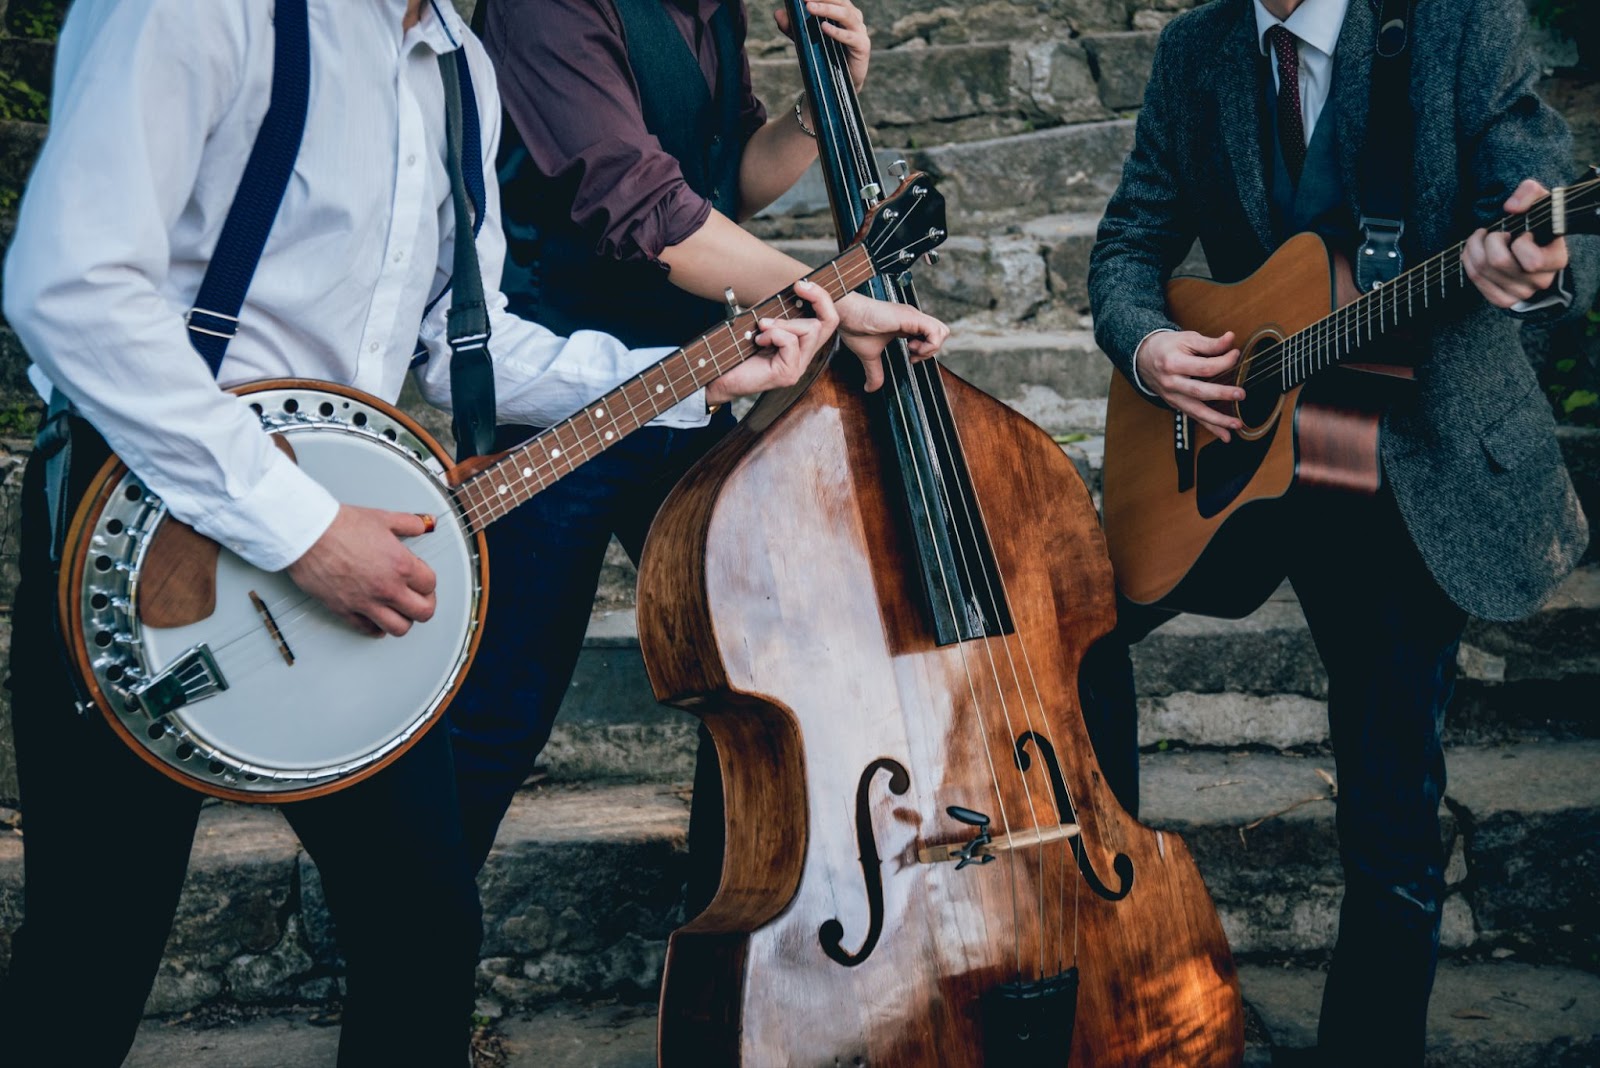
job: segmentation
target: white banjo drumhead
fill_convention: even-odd
[[[433,618],[400,637],[373,638],[359,633],[301,591],[284,573],[266,573],[253,568],[224,547],[219,558],[216,611],[206,620],[174,629],[141,628],[142,645],[149,670],[158,671],[201,642],[207,643],[228,689],[172,711],[168,719],[188,734],[202,757],[209,749],[270,779],[279,771],[289,780],[367,764],[413,735],[452,686],[471,638],[478,596],[475,548],[446,490],[431,473],[402,449],[336,426],[313,424],[284,430],[299,465],[343,503],[436,516],[437,530],[405,542],[437,575],[437,609]]]

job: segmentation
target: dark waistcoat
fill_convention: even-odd
[[[596,239],[571,222],[575,180],[546,178],[537,171],[508,114],[497,164],[508,250],[501,284],[512,312],[535,321],[564,336],[588,328],[612,334],[631,347],[681,343],[705,331],[723,316],[722,305],[690,295],[670,283],[665,268],[648,262],[622,262],[595,254]],[[646,127],[678,162],[689,187],[731,218],[737,215],[739,169],[743,148],[739,125],[742,60],[732,21],[725,4],[709,22],[718,58],[716,93],[710,91],[698,60],[661,5],[671,0],[614,0],[623,24],[630,65],[640,90]]]
[[[1277,101],[1269,72],[1264,113],[1270,139],[1268,184],[1274,236],[1280,243],[1299,232],[1313,231],[1321,235],[1331,248],[1348,256],[1353,254],[1357,242],[1355,222],[1348,207],[1348,199],[1339,167],[1336,122],[1336,105],[1343,87],[1336,76],[1312,134],[1298,184],[1291,180],[1278,134]]]

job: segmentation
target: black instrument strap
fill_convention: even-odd
[[[452,295],[447,317],[447,338],[451,353],[451,398],[458,461],[493,452],[496,403],[492,361],[488,346],[491,332],[475,240],[483,215],[482,171],[475,95],[469,112],[463,106],[472,91],[465,48],[438,57],[445,94],[447,117],[447,160],[454,211],[454,261],[450,288]],[[474,199],[471,175],[476,175],[478,186]],[[474,165],[464,173],[463,161],[470,158]]]
[[[1355,270],[1358,289],[1365,292],[1393,280],[1404,269],[1400,243],[1404,228],[1405,201],[1411,179],[1413,147],[1413,116],[1409,98],[1413,0],[1382,0],[1372,68],[1366,142],[1362,156],[1360,233],[1363,241],[1357,251]]]

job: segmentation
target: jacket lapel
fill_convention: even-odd
[[[1222,139],[1226,155],[1225,166],[1232,171],[1244,212],[1263,248],[1274,248],[1265,180],[1261,90],[1257,77],[1260,51],[1256,41],[1253,5],[1247,1],[1238,5],[1240,16],[1220,45],[1214,68],[1214,85],[1218,101]]]
[[[1340,172],[1353,217],[1358,220],[1361,216],[1360,158],[1364,147],[1371,92],[1371,74],[1376,27],[1373,0],[1351,0],[1335,51],[1335,71],[1332,102],[1336,111]]]

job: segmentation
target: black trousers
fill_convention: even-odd
[[[1287,552],[1290,577],[1328,675],[1330,736],[1338,774],[1337,827],[1345,885],[1339,928],[1323,1002],[1318,1041],[1325,1064],[1421,1066],[1425,1047],[1426,1011],[1436,966],[1445,859],[1437,816],[1446,783],[1441,736],[1465,614],[1438,589],[1410,538],[1392,498],[1385,492],[1371,498],[1329,494],[1306,495],[1295,504],[1292,540],[1263,547],[1263,552]],[[1173,614],[1121,603],[1118,630],[1088,655],[1080,681],[1087,725],[1108,782],[1126,809],[1138,811],[1138,766],[1133,679],[1127,649]]]
[[[80,716],[52,621],[55,578],[48,556],[48,525],[43,495],[43,462],[34,459],[26,472],[22,503],[22,580],[15,603],[10,682],[24,830],[24,922],[15,934],[10,970],[0,991],[0,1055],[7,1065],[117,1066],[130,1048],[162,954],[183,884],[202,797],[151,769],[116,738],[97,712]],[[348,969],[339,1065],[465,1064],[481,926],[478,897],[461,830],[448,732],[438,728],[378,775],[342,792],[281,807],[319,869]],[[72,481],[75,499],[107,453],[103,442],[84,426],[75,435]],[[70,992],[85,1008],[85,1025],[63,1036],[59,1004]]]

